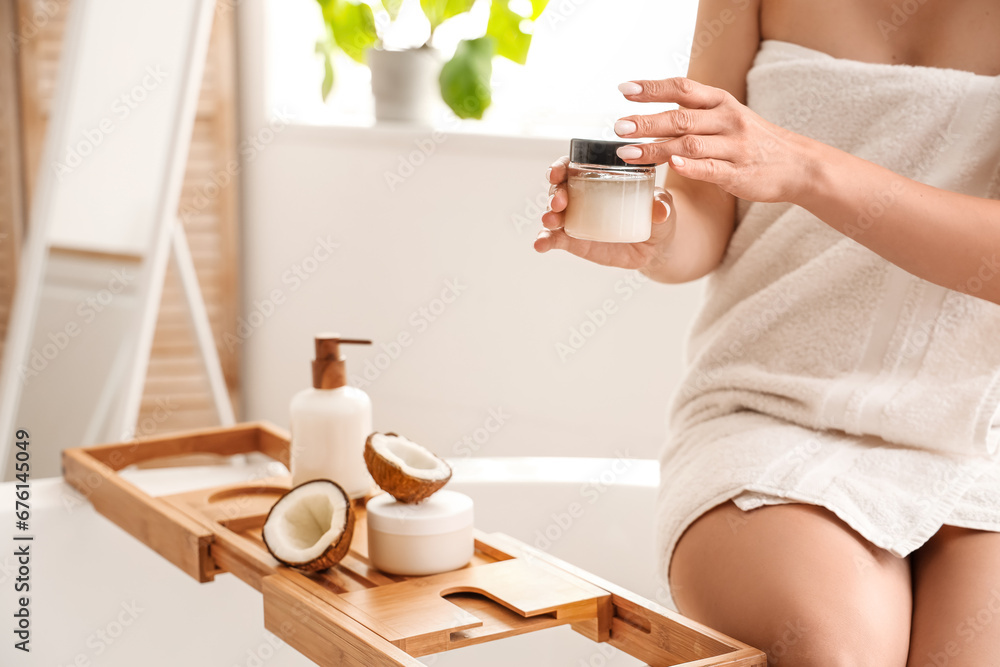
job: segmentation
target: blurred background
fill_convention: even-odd
[[[0,424],[3,479],[13,480],[18,428],[30,432],[31,531],[38,533],[30,602],[35,633],[31,661],[7,644],[0,663],[60,665],[306,665],[308,661],[265,630],[259,594],[231,576],[204,587],[94,511],[87,498],[59,480],[61,449],[104,442],[126,442],[238,421],[266,420],[288,428],[291,397],[310,385],[314,334],[330,331],[375,343],[347,350],[348,381],[372,396],[375,430],[398,432],[449,459],[457,472],[451,487],[475,496],[477,528],[501,531],[658,602],[668,602],[658,582],[652,512],[669,399],[683,372],[683,344],[703,287],[654,285],[637,273],[595,266],[562,253],[538,254],[532,248],[548,198],[547,167],[568,152],[570,137],[613,138],[612,125],[620,115],[659,110],[626,103],[616,88],[625,80],[683,75],[692,48],[718,38],[728,14],[695,29],[695,0],[171,0],[0,0]],[[423,659],[429,666],[535,664],[633,665],[638,662],[564,629],[510,640],[507,652],[485,645]],[[188,468],[125,470],[121,476],[155,496],[282,473],[220,458],[186,461]],[[12,550],[0,560],[0,611],[12,619],[17,565]],[[14,501],[0,520],[14,531]],[[0,487],[13,500],[15,482]]]
[[[330,330],[374,340],[372,348],[351,348],[348,369],[352,381],[373,399],[375,429],[399,431],[445,456],[540,455],[654,458],[664,437],[666,406],[681,373],[684,335],[699,299],[700,285],[660,286],[630,272],[593,266],[564,254],[537,255],[531,248],[547,201],[546,167],[567,151],[570,136],[611,138],[614,119],[643,110],[625,101],[615,88],[623,80],[683,75],[694,36],[695,2],[643,0],[470,1],[456,16],[433,15],[433,2],[318,3],[314,0],[220,0],[215,9],[178,210],[190,249],[229,397],[238,420],[266,419],[287,427],[289,399],[309,384],[313,334]],[[0,341],[12,330],[11,307],[24,241],[31,233],[33,207],[71,0],[4,0],[0,14],[0,162]],[[171,263],[155,315],[155,328],[134,431],[121,436],[145,437],[219,422],[176,268]],[[73,373],[107,374],[107,364],[80,339],[72,340],[83,360]],[[427,56],[424,65],[370,58],[372,47]],[[417,95],[418,100],[375,103],[374,88]],[[459,95],[442,93],[448,67]],[[128,31],[121,21],[94,29]],[[35,331],[36,348],[47,342],[42,330]],[[115,187],[93,196],[115,198]],[[54,457],[44,474],[58,474]],[[462,74],[479,76],[471,89]],[[398,118],[399,104],[415,117]]]

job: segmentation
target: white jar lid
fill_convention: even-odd
[[[449,533],[469,527],[474,523],[473,502],[471,498],[461,493],[445,490],[440,490],[423,502],[416,504],[406,504],[397,501],[386,492],[369,500],[366,506],[368,527],[379,532],[401,535],[435,535]]]

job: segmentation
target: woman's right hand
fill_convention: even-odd
[[[654,194],[651,238],[641,243],[608,243],[577,239],[567,235],[563,229],[568,198],[568,193],[566,185],[569,157],[562,157],[551,166],[548,172],[551,193],[549,210],[541,216],[544,229],[540,231],[534,243],[535,250],[541,253],[554,249],[564,250],[584,259],[601,265],[631,269],[643,269],[663,260],[668,246],[674,235],[676,216],[671,195],[658,187]]]

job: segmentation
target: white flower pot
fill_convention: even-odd
[[[374,95],[376,121],[399,121],[431,125],[440,106],[440,90],[438,81],[442,65],[442,60],[438,51],[430,47],[398,51],[373,49],[368,52],[368,61],[371,72],[372,90]]]

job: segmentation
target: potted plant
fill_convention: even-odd
[[[386,26],[398,18],[404,0],[370,0],[386,11],[381,27],[370,4],[357,0],[317,0],[321,7],[327,35],[317,45],[317,51],[324,59],[323,99],[327,98],[334,84],[333,54],[340,50],[357,62],[368,65],[372,72],[372,87],[376,105],[376,119],[430,123],[434,107],[434,89],[438,88],[441,97],[458,117],[480,119],[492,100],[491,84],[492,61],[495,56],[505,57],[521,65],[525,64],[532,36],[523,30],[525,23],[537,20],[549,0],[530,0],[531,15],[522,15],[508,7],[510,0],[479,0],[491,6],[485,34],[480,37],[461,41],[451,59],[444,63],[433,45],[434,33],[442,23],[455,16],[469,12],[478,0],[419,0],[420,7],[430,23],[430,35],[424,44],[416,48],[395,51],[384,48],[382,37]]]

